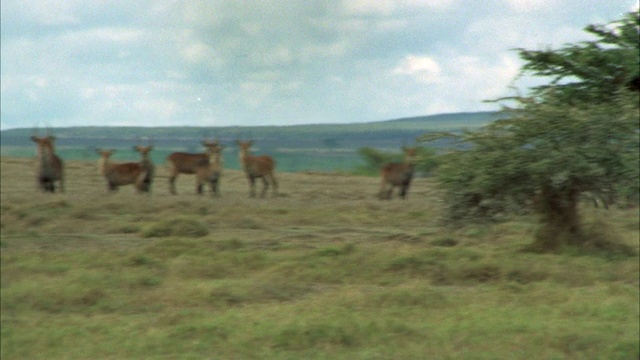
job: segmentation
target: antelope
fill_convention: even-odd
[[[381,167],[380,172],[382,179],[379,194],[379,199],[391,199],[393,188],[397,186],[400,188],[399,193],[400,198],[405,199],[407,193],[414,173],[414,165],[416,161],[417,148],[412,148],[402,147],[405,154],[404,163],[388,163]]]
[[[196,174],[197,190],[198,194],[202,194],[204,183],[209,183],[211,194],[217,197],[219,196],[219,184],[222,173],[222,164],[223,162],[221,153],[225,146],[223,145],[219,145],[212,149],[212,155],[213,161],[209,160],[209,162],[200,164],[196,167],[195,176]]]
[[[63,161],[55,154],[54,145],[55,137],[50,135],[41,138],[34,135],[30,139],[37,144],[36,178],[38,185],[38,187],[47,192],[55,192],[55,182],[59,180],[59,186],[60,192],[64,192]]]
[[[140,164],[146,171],[146,175],[143,181],[142,186],[142,191],[146,192],[150,192],[152,182],[155,171],[155,167],[149,156],[149,152],[154,148],[150,145],[145,147],[141,146],[134,146],[134,150],[140,153],[141,157]]]
[[[107,182],[107,192],[116,191],[121,186],[133,184],[137,193],[150,192],[151,176],[153,169],[148,167],[148,164],[145,164],[145,159],[150,163],[148,159],[148,153],[152,147],[140,148],[134,148],[141,153],[143,160],[137,163],[133,162],[123,163],[113,163],[109,158],[116,150],[103,150],[97,149],[96,151],[101,157],[98,161],[98,166],[100,175],[104,176]]]
[[[272,194],[273,196],[277,195],[278,185],[274,175],[275,162],[269,155],[255,156],[251,156],[249,150],[254,141],[243,142],[238,139],[236,142],[239,147],[239,160],[248,180],[250,188],[250,197],[255,197],[255,178],[261,178],[263,183],[263,188],[261,193],[261,197],[264,197],[266,193],[270,182],[273,187]]]
[[[166,158],[169,168],[169,189],[171,194],[176,195],[175,180],[179,174],[196,174],[196,192],[201,195],[203,184],[208,181],[211,185],[211,190],[217,193],[218,182],[221,169],[220,153],[224,146],[219,145],[217,141],[212,142],[202,141],[201,143],[207,150],[203,153],[191,153],[175,152],[171,154]],[[218,168],[214,165],[210,165],[211,158],[215,153],[217,161]]]

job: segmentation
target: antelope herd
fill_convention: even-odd
[[[166,158],[169,174],[169,194],[176,194],[175,181],[179,174],[188,174],[195,175],[197,194],[202,194],[204,185],[209,184],[211,196],[220,196],[219,187],[223,168],[222,151],[225,147],[216,140],[200,142],[206,150],[202,153],[174,152]],[[110,158],[115,150],[96,149],[98,156],[98,173],[106,179],[107,192],[117,191],[120,186],[132,185],[137,193],[150,193],[156,167],[148,154],[154,149],[150,146],[135,146],[134,150],[141,155],[139,162],[114,163]],[[259,197],[265,197],[270,186],[272,196],[278,196],[278,183],[274,174],[276,163],[270,155],[251,156],[250,149],[254,142],[237,140],[239,162],[248,181],[250,198],[256,196],[255,185],[256,179],[261,179],[263,186]],[[30,138],[37,144],[36,178],[39,188],[47,192],[55,192],[55,181],[59,182],[59,192],[64,192],[63,161],[54,153],[54,136],[39,137],[34,135]],[[403,163],[388,163],[381,167],[380,172],[382,180],[378,196],[381,199],[391,199],[393,187],[399,187],[399,197],[405,199],[414,174],[414,167],[417,160],[417,149],[403,147],[405,157]]]

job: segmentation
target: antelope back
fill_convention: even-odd
[[[248,162],[247,167],[250,172],[257,175],[264,175],[269,174],[273,172],[275,166],[275,162],[270,156],[266,155],[260,156],[248,156]]]
[[[111,184],[118,185],[125,185],[135,183],[141,178],[139,177],[146,175],[147,171],[144,166],[139,163],[135,163],[131,162],[127,163],[114,163],[110,160],[110,156],[116,151],[113,150],[96,150],[101,156],[98,162],[100,174],[104,176]]]
[[[389,163],[384,165],[380,170],[381,175],[386,183],[394,185],[400,185],[409,181],[410,181],[413,175],[414,165],[417,160],[417,149],[413,148],[403,147],[403,151],[405,155],[403,163]]]
[[[381,170],[381,174],[384,180],[388,183],[394,185],[400,185],[406,182],[412,178],[413,174],[413,169],[412,165],[403,163],[392,163],[384,166]]]
[[[107,176],[107,179],[112,183],[118,185],[124,185],[136,183],[139,180],[146,175],[147,171],[140,163],[123,163],[121,164],[114,164],[111,170]]]
[[[166,158],[173,172],[180,173],[193,174],[198,166],[203,163],[208,163],[208,155],[203,153],[195,154],[190,153],[174,152]]]

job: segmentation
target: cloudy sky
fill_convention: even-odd
[[[338,123],[376,121],[411,116],[496,109],[496,105],[482,101],[509,94],[509,85],[528,86],[529,78],[513,82],[522,63],[512,48],[539,49],[589,39],[582,29],[589,24],[606,24],[637,8],[638,0],[303,0],[112,0],[1,0],[1,128],[41,126],[56,127],[86,125],[177,126],[280,125],[310,123]]]

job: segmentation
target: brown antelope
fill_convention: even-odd
[[[60,192],[64,192],[63,161],[55,154],[54,147],[55,136],[38,137],[34,135],[30,139],[37,144],[36,178],[38,185],[38,187],[48,192],[55,192],[55,182],[59,180],[59,186]]]
[[[254,141],[243,142],[238,139],[237,144],[239,147],[239,160],[249,182],[250,190],[250,196],[255,197],[255,178],[261,178],[263,183],[263,188],[261,193],[261,197],[264,197],[266,193],[270,182],[273,187],[272,194],[273,196],[277,195],[278,185],[274,175],[275,162],[269,155],[255,156],[251,156],[249,150]]]
[[[204,183],[209,183],[211,194],[217,197],[219,196],[219,184],[222,173],[223,163],[221,151],[226,147],[223,145],[219,145],[212,149],[212,155],[209,162],[200,164],[196,167],[195,176],[196,174],[197,190],[198,194],[202,194]]]
[[[119,186],[133,184],[137,193],[146,192],[150,191],[151,178],[150,174],[153,170],[148,168],[148,165],[144,165],[144,160],[140,162],[118,163],[113,163],[109,158],[116,150],[104,150],[96,149],[97,153],[102,156],[98,161],[99,173],[104,176],[107,182],[107,191],[117,191]],[[140,152],[143,158],[148,157],[148,153],[152,147],[142,148],[147,151]]]
[[[379,195],[380,199],[391,199],[393,188],[397,186],[400,188],[399,195],[403,200],[406,196],[414,173],[414,165],[416,161],[417,148],[412,148],[402,147],[405,154],[404,163],[389,163],[385,165],[379,170],[382,178]]]
[[[150,145],[145,147],[141,146],[135,146],[134,150],[141,154],[141,159],[139,163],[146,171],[146,175],[143,181],[142,186],[142,191],[146,192],[150,192],[154,174],[155,172],[155,167],[149,156],[149,152],[154,148]]]
[[[175,183],[176,179],[179,174],[196,174],[196,192],[201,195],[203,184],[208,181],[211,185],[211,190],[217,192],[218,181],[221,169],[220,153],[224,147],[216,141],[213,142],[203,141],[201,143],[207,150],[203,153],[193,153],[175,152],[171,154],[166,158],[169,168],[169,177],[170,193],[176,195]],[[219,168],[217,170],[215,165],[210,166],[211,158],[214,154],[217,159]]]

